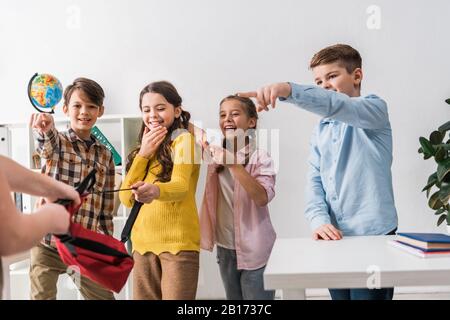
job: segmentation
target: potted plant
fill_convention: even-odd
[[[430,135],[429,139],[422,137],[419,138],[420,145],[419,152],[423,154],[425,160],[433,157],[437,165],[436,172],[430,175],[428,179],[427,185],[423,188],[422,192],[426,191],[429,207],[435,211],[435,215],[439,216],[437,223],[438,227],[445,219],[447,222],[447,230],[450,234],[450,205],[449,201],[450,197],[450,135],[446,137],[448,131],[450,131],[450,121],[447,121],[446,123],[439,127],[437,131],[433,131]],[[450,104],[450,99],[447,99],[445,103]]]

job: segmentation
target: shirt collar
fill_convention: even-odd
[[[69,141],[73,143],[79,141],[83,143],[85,143],[85,141],[79,137],[78,136],[72,128],[70,128],[69,127],[68,132]],[[94,143],[91,145],[100,146],[100,142],[96,139],[94,135],[91,134],[90,137]]]

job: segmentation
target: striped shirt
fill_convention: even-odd
[[[76,187],[88,174],[94,167],[96,170],[95,183],[92,191],[113,190],[114,186],[115,168],[111,152],[92,135],[91,136],[93,143],[90,144],[79,138],[72,129],[62,132],[53,129],[44,134],[40,134],[37,130],[34,130],[34,136],[37,142],[37,152],[46,163],[42,166],[42,173],[43,173],[69,185]],[[113,220],[114,197],[113,193],[104,193],[102,194],[91,194],[86,198],[78,212],[73,215],[72,221],[76,223],[80,223],[83,227],[104,234],[113,235]],[[56,246],[53,239],[48,234],[44,239],[43,243],[47,245]],[[42,198],[40,204],[44,203]]]

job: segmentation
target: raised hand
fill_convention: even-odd
[[[240,157],[238,154],[235,155],[227,150],[221,147],[213,145],[209,145],[206,152],[210,155],[211,159],[212,162],[219,165],[230,166],[237,164],[244,164],[245,160],[245,156]]]
[[[163,126],[160,126],[150,131],[147,126],[145,127],[143,135],[140,149],[138,154],[143,157],[147,158],[151,158],[155,153],[158,149],[160,145],[164,140],[164,139],[167,134],[167,128]]]
[[[34,129],[37,129],[39,133],[43,134],[49,131],[54,128],[54,120],[52,115],[44,113],[34,113],[31,115],[30,122],[30,127]]]
[[[53,180],[55,186],[52,185],[52,187],[51,191],[52,195],[48,197],[45,198],[45,203],[51,203],[58,199],[64,199],[73,200],[73,202],[74,206],[78,206],[81,202],[80,196],[78,192],[71,186],[59,181]]]
[[[256,91],[249,92],[237,93],[237,95],[241,97],[254,98],[256,99],[257,109],[258,112],[263,111],[261,110],[269,111],[268,105],[271,105],[274,109],[276,105],[276,99],[280,97],[285,98],[289,97],[291,93],[291,87],[289,83],[283,82],[285,83],[278,83],[265,86],[260,88]]]

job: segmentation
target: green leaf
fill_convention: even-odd
[[[445,176],[449,173],[450,173],[450,159],[446,159],[446,160],[440,163],[439,164],[437,170],[437,176],[438,182],[441,182]]]
[[[428,177],[428,181],[427,182],[428,184],[434,181],[434,182],[437,181],[437,174],[436,172],[432,174]]]
[[[429,193],[431,189],[435,184],[437,181],[437,173],[433,173],[428,179],[427,185],[422,189],[422,192],[427,191],[427,198],[429,197]]]
[[[444,206],[444,205],[441,200],[440,202],[439,195],[439,191],[437,191],[431,196],[428,202],[429,207],[434,210],[438,210],[440,208]]]
[[[435,213],[435,215],[439,215],[446,211],[446,209],[445,208],[442,208],[438,209]]]
[[[443,162],[446,158],[448,152],[443,148],[442,147],[438,147],[436,150],[435,157],[435,161],[438,163]]]
[[[450,196],[450,185],[447,184],[441,188],[438,193],[439,193],[439,200],[443,203],[445,204],[449,202]]]
[[[439,226],[443,223],[442,222],[446,220],[446,216],[448,215],[444,214],[440,216],[437,223],[437,226]]]
[[[439,131],[443,133],[444,133],[449,130],[450,130],[450,121],[447,122],[439,127],[438,130]]]
[[[441,143],[443,140],[445,136],[446,135],[442,132],[438,131],[434,131],[430,134],[430,138],[429,141],[430,141],[432,145],[436,145]]]
[[[432,157],[432,155],[430,154],[424,154],[424,160],[426,160]]]
[[[423,150],[421,146],[418,150],[418,153],[423,153]]]
[[[448,151],[449,149],[450,151],[450,139],[446,144],[442,143],[434,146],[437,150],[437,148],[441,148]]]
[[[448,99],[447,99],[444,101],[448,104],[450,104],[450,98]]]
[[[426,138],[422,137],[419,138],[420,145],[421,143],[422,148],[424,151],[425,155],[434,155],[435,153],[435,151],[431,143]]]

